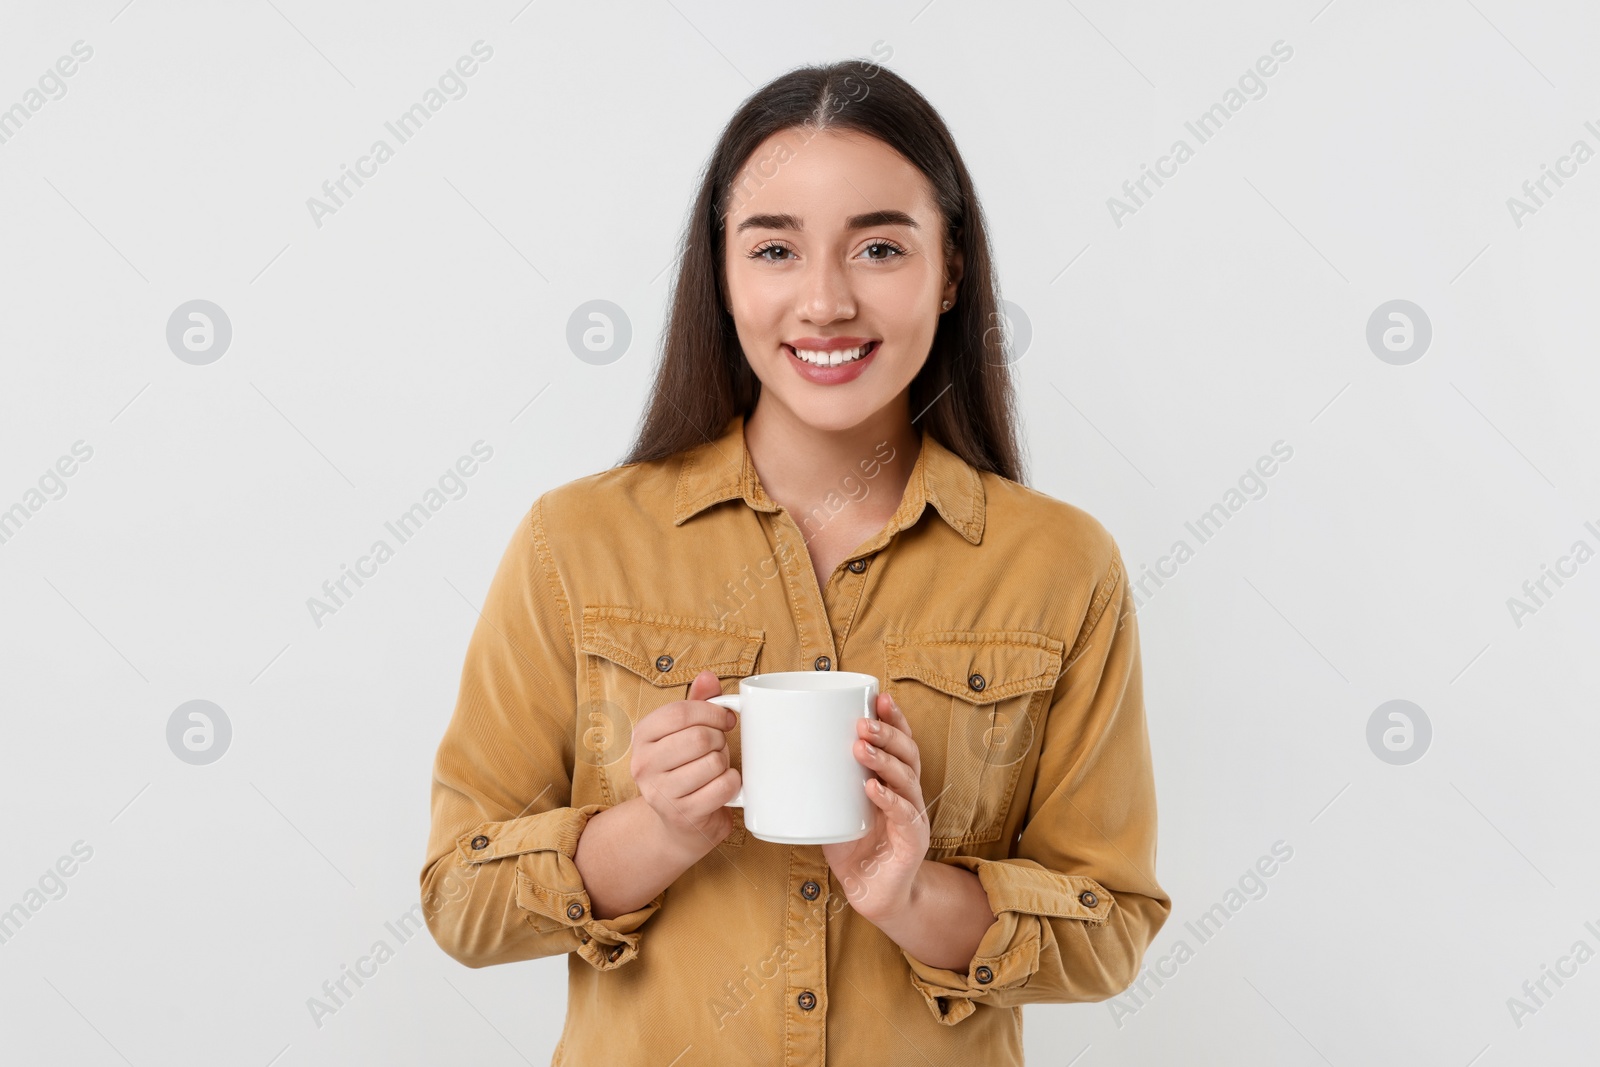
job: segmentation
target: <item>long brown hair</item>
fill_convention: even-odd
[[[757,148],[772,134],[795,128],[809,135],[829,128],[867,134],[895,149],[929,179],[944,222],[946,255],[959,248],[964,261],[953,309],[942,314],[927,361],[910,386],[911,415],[927,433],[975,467],[1021,483],[1023,472],[1015,425],[1015,397],[1000,326],[999,301],[983,215],[967,169],[944,122],[919,91],[887,68],[865,60],[799,68],[779,77],[750,96],[728,122],[705,169],[685,235],[662,354],[646,412],[624,465],[663,458],[717,436],[735,414],[751,414],[761,387],[739,345],[734,323],[723,302],[724,221],[736,194],[733,182]]]

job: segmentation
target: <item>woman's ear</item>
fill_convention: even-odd
[[[947,255],[946,268],[946,283],[943,294],[943,299],[954,303],[959,284],[963,276],[964,262],[962,250],[957,246]]]

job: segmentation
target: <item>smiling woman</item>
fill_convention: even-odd
[[[926,99],[889,69],[851,61],[789,72],[755,93],[730,120],[710,158],[689,220],[654,388],[633,449],[617,467],[549,489],[534,501],[505,551],[469,646],[455,711],[434,761],[433,823],[421,879],[428,927],[445,952],[473,967],[567,953],[568,1011],[553,1063],[669,1064],[693,1047],[696,1063],[1022,1063],[1020,1004],[1104,1000],[1127,988],[1172,906],[1155,877],[1155,801],[1134,607],[1118,544],[1090,514],[1023,485],[1011,372],[995,323],[998,299],[978,195],[948,129]],[[856,840],[797,845],[758,838],[732,802],[743,784],[739,717],[710,702],[758,673],[860,671],[881,684],[847,754],[862,765],[871,818]],[[839,505],[841,476],[872,469],[873,491]],[[736,612],[720,605],[730,573],[761,578],[739,586]],[[471,895],[442,900],[440,888],[472,877]],[[784,802],[816,805],[820,782]]]

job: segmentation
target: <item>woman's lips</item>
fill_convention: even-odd
[[[804,378],[817,384],[834,385],[846,383],[857,378],[874,358],[881,345],[880,341],[872,341],[864,355],[848,363],[825,367],[807,362],[799,357],[788,343],[782,346],[789,362]]]

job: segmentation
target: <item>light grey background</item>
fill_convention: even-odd
[[[649,384],[675,250],[697,175],[724,121],[753,88],[797,64],[876,54],[923,91],[952,125],[988,212],[1005,296],[1027,315],[1033,339],[1018,363],[1033,484],[1104,521],[1137,578],[1184,538],[1196,552],[1139,607],[1160,810],[1159,877],[1176,904],[1146,963],[1193,949],[1142,1001],[1027,1008],[1028,1059],[1043,1064],[1533,1064],[1593,1059],[1600,962],[1588,960],[1537,1006],[1521,988],[1583,941],[1600,950],[1594,659],[1600,562],[1590,560],[1519,621],[1507,602],[1581,540],[1598,549],[1593,311],[1600,160],[1589,160],[1519,226],[1506,202],[1581,139],[1600,150],[1595,7],[1489,0],[980,5],[947,0],[754,7],[706,0],[468,5],[105,2],[8,4],[0,15],[0,108],[13,106],[79,40],[94,54],[1,145],[0,509],[16,505],[79,440],[93,455],[0,548],[4,638],[0,907],[30,911],[0,950],[7,1062],[97,1064],[547,1063],[564,1015],[565,959],[469,971],[421,936],[402,944],[384,926],[417,906],[431,766],[480,599],[516,522],[537,493],[621,458]],[[494,455],[338,612],[315,623],[306,604],[481,439]],[[308,204],[480,39],[494,56],[335,213],[314,222]],[[611,300],[628,315],[634,340],[615,363],[592,366],[567,347],[568,316],[588,300]],[[223,759],[192,766],[168,749],[168,719],[188,700],[214,701],[233,728]],[[168,317],[196,298],[224,309],[233,340],[215,363],[184,363],[166,344]],[[1401,298],[1425,310],[1433,341],[1414,363],[1380,361],[1365,339],[1373,310]],[[1395,698],[1423,708],[1433,736],[1422,759],[1394,766],[1368,748],[1368,719]],[[1281,40],[1294,53],[1205,145],[1184,129]],[[1205,545],[1185,529],[1280,440],[1294,453]],[[1106,202],[1181,136],[1196,154],[1119,227]],[[317,1025],[306,1002],[382,938],[396,950],[346,1005]],[[1294,850],[1253,899],[1226,896],[1277,841]],[[53,899],[28,895],[77,841],[91,851]],[[1220,903],[1227,923],[1204,944],[1185,926]],[[681,1063],[734,1062],[732,1050],[695,1049]]]

